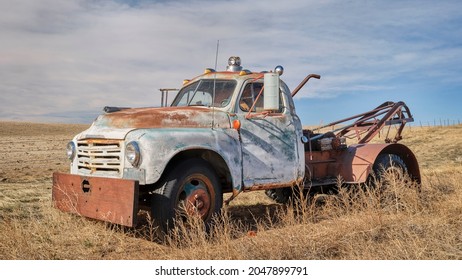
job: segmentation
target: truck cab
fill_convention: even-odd
[[[255,73],[237,68],[238,71],[217,73],[212,71],[188,82],[180,91],[171,106],[175,108],[183,106],[211,107],[217,113],[226,112],[233,127],[238,133],[238,141],[232,149],[241,170],[240,174],[233,178],[234,189],[239,192],[243,190],[275,185],[280,186],[291,186],[303,179],[304,175],[303,145],[301,141],[302,133],[302,126],[300,120],[295,112],[295,107],[288,88],[285,83],[281,81],[277,89],[277,96],[268,96],[268,92],[264,92],[264,76],[273,74],[279,80],[279,73]],[[213,110],[210,127],[215,127],[213,114]],[[270,101],[274,103],[271,108],[267,106]],[[233,70],[239,66],[231,64]]]

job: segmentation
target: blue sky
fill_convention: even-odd
[[[183,80],[199,75],[205,67],[214,67],[217,39],[220,43],[217,69],[224,69],[229,56],[240,55],[244,68],[256,71],[270,70],[280,64],[286,69],[283,78],[292,90],[308,73],[319,73],[322,80],[313,80],[298,94],[296,100],[297,111],[304,124],[326,123],[371,109],[386,101],[405,101],[413,113],[417,123],[427,124],[443,120],[462,121],[461,107],[462,103],[462,1],[342,1],[338,0],[324,1],[224,1],[198,0],[188,1],[120,0],[0,0],[0,119],[46,122],[90,123],[106,105],[139,107],[160,105],[160,87],[180,87]]]

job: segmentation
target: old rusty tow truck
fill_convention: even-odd
[[[373,110],[312,130],[304,130],[295,110],[293,96],[312,78],[320,79],[319,75],[309,74],[292,93],[280,78],[284,69],[279,65],[272,71],[255,73],[242,68],[239,57],[230,57],[226,71],[205,70],[204,74],[186,81],[169,107],[149,108],[133,108],[105,107],[105,113],[99,116],[88,129],[77,135],[67,146],[67,155],[70,160],[70,174],[54,172],[52,194],[54,206],[64,211],[129,227],[136,226],[139,210],[149,209],[155,221],[167,230],[177,216],[198,215],[207,222],[222,208],[224,194],[229,193],[228,203],[241,192],[263,190],[276,201],[286,201],[293,188],[315,189],[320,186],[336,185],[339,179],[346,184],[363,184],[380,168],[397,168],[408,173],[413,180],[420,181],[420,173],[416,158],[410,149],[398,142],[405,124],[414,120],[408,108],[403,102],[387,102]],[[391,132],[385,126],[394,127],[392,138],[386,133],[385,143],[373,144],[368,142],[379,132]]]

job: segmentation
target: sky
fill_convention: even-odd
[[[276,1],[218,0],[166,1],[142,0],[0,0],[0,120],[70,123],[89,123],[107,106],[143,107],[160,105],[160,88],[180,88],[183,80],[192,78],[215,66],[216,49],[219,42],[217,69],[224,70],[229,56],[240,56],[244,68],[254,71],[272,70],[277,64],[285,68],[282,78],[292,90],[309,73],[321,74],[321,80],[311,80],[294,98],[298,114],[305,125],[326,123],[370,110],[386,101],[405,101],[413,114],[416,124],[431,124],[443,121],[462,122],[462,0],[449,1],[406,0],[400,1],[294,0]]]

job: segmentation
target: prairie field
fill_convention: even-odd
[[[276,204],[262,192],[242,193],[227,207],[216,221],[208,234],[204,232],[200,221],[191,221],[189,226],[180,225],[172,235],[160,240],[148,218],[137,228],[129,229],[61,212],[51,206],[51,176],[54,171],[67,172],[69,167],[65,154],[65,145],[74,135],[88,127],[87,125],[47,124],[3,121],[0,125],[0,259],[27,260],[44,259],[48,260],[61,259],[81,260],[124,259],[237,259],[366,260],[420,260],[425,259],[462,260],[462,126],[432,127],[406,127],[402,143],[408,145],[414,152],[419,160],[423,182],[419,188],[402,180],[392,180],[384,192],[377,188],[342,188],[337,194],[309,197],[290,205]]]

